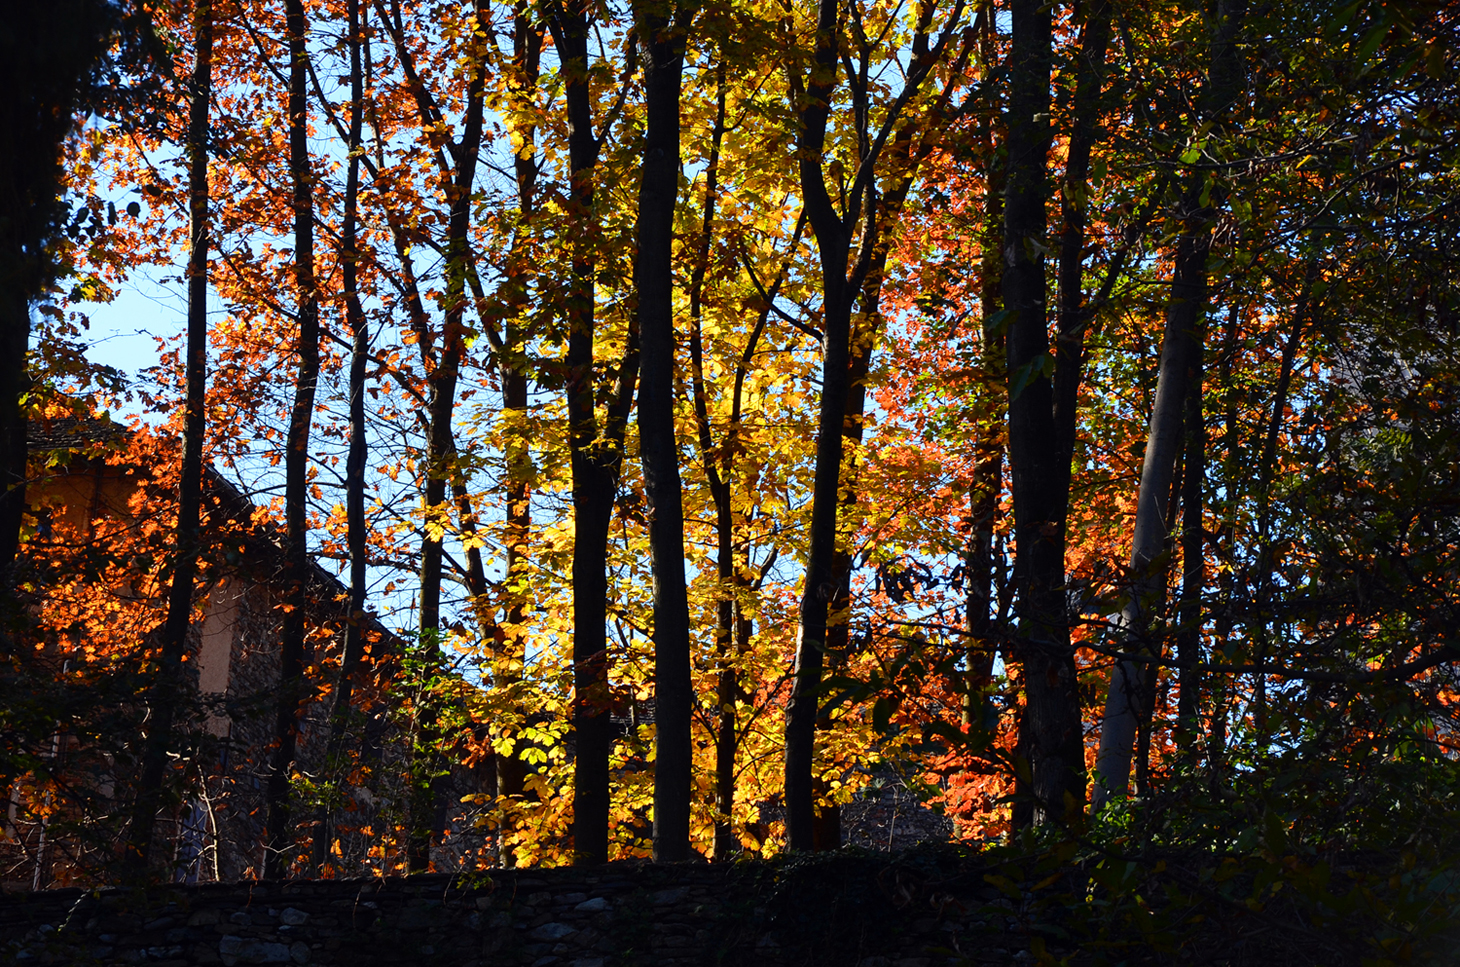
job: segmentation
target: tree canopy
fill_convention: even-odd
[[[37,181],[3,166],[5,288],[8,359],[6,432],[109,412],[132,427],[89,446],[31,447],[8,540],[4,777],[24,825],[53,812],[127,842],[144,870],[173,854],[147,824],[206,789],[197,688],[180,669],[230,559],[198,475],[205,464],[258,506],[244,526],[281,547],[266,830],[258,874],[366,872],[835,848],[843,810],[897,782],[971,840],[1043,835],[1233,851],[1396,848],[1454,818],[1460,426],[1457,253],[1460,187],[1460,18],[1441,3],[960,0],[676,3],[203,0],[33,12],[47,22],[143,23],[156,57],[124,64],[158,95],[103,111],[106,43],[134,43],[108,25],[46,100],[32,61],[6,60],[5,116],[46,124],[60,163]],[[197,314],[151,370],[124,379],[86,346],[88,318],[140,273],[162,270],[195,287]],[[64,536],[44,482],[83,458],[149,468],[148,526]],[[155,768],[102,789],[50,751],[60,734]],[[310,559],[339,576],[346,618],[316,629],[305,616]],[[395,811],[352,840],[349,815],[393,769]],[[379,683],[399,755],[372,753],[360,718]],[[65,869],[76,880],[110,877],[115,848],[101,845]],[[485,776],[464,814],[448,779],[466,768]],[[329,737],[323,761],[300,759],[310,729]],[[458,849],[465,814],[484,846]]]

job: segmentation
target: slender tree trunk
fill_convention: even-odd
[[[346,465],[346,538],[350,564],[349,611],[337,690],[331,711],[325,759],[326,775],[338,777],[351,715],[353,689],[363,661],[365,647],[367,560],[367,521],[365,515],[365,465],[368,453],[365,417],[365,393],[370,334],[358,291],[358,207],[360,183],[360,147],[362,139],[364,74],[361,59],[361,9],[359,0],[346,0],[347,42],[350,57],[351,113],[347,139],[348,159],[340,247],[341,277],[346,321],[352,335],[352,353],[349,374],[349,446]],[[325,806],[315,824],[313,843],[313,865],[318,876],[329,863],[333,837],[329,807]]]
[[[1127,634],[1126,651],[1159,655],[1160,646],[1152,625],[1163,607],[1165,576],[1160,564],[1165,541],[1166,504],[1182,443],[1181,427],[1188,389],[1200,360],[1212,226],[1220,200],[1212,189],[1210,204],[1204,204],[1204,174],[1193,175],[1181,201],[1182,230],[1177,244],[1170,301],[1167,310],[1156,392],[1140,480],[1131,556],[1132,593],[1121,618]],[[1124,794],[1130,777],[1132,744],[1137,732],[1144,676],[1152,673],[1146,662],[1120,660],[1112,673],[1097,760],[1096,809],[1112,794]],[[1245,13],[1245,0],[1220,0],[1213,15],[1211,64],[1202,112],[1211,120],[1226,112],[1239,84],[1240,54],[1235,39]]]
[[[185,691],[184,661],[193,606],[193,592],[201,544],[201,488],[205,427],[205,406],[207,371],[207,300],[210,239],[209,235],[208,128],[212,72],[213,25],[211,0],[199,0],[193,8],[195,63],[191,81],[188,137],[190,248],[188,267],[188,292],[183,449],[178,491],[178,515],[175,534],[176,552],[166,618],[162,631],[158,676],[151,697],[152,718],[143,753],[137,800],[128,837],[128,864],[145,871],[149,861],[156,815],[160,807],[174,720]]]
[[[1154,728],[1154,713],[1160,689],[1161,668],[1155,664],[1144,669],[1139,685],[1136,749],[1133,771],[1136,793],[1140,796],[1149,796],[1153,790],[1150,780],[1151,744]],[[1162,554],[1169,559],[1177,550],[1177,520],[1181,502],[1180,498],[1184,479],[1184,460],[1179,456],[1171,481],[1171,490],[1166,501],[1166,515],[1164,530],[1167,536]],[[1177,430],[1185,441],[1185,422]]]
[[[485,55],[473,51],[461,140],[457,147],[446,242],[446,287],[441,349],[434,368],[428,375],[428,425],[424,505],[427,525],[423,528],[420,580],[420,633],[427,656],[427,675],[436,666],[441,634],[440,616],[444,533],[448,524],[447,486],[457,475],[453,425],[456,389],[465,343],[464,319],[472,195],[483,128]],[[438,783],[434,777],[440,766],[432,750],[436,737],[432,700],[427,697],[418,726],[422,744],[417,767],[427,775],[415,777],[407,865],[409,873],[429,870],[431,846],[439,835]],[[480,31],[486,31],[487,15],[484,4],[478,2],[476,16]]]
[[[983,392],[987,401],[980,416],[975,445],[975,464],[970,497],[971,540],[966,556],[966,619],[969,641],[966,656],[966,675],[963,717],[965,726],[982,726],[989,703],[984,691],[991,681],[997,645],[993,639],[994,583],[994,533],[1003,485],[1004,433],[1007,401],[1004,356],[1006,352],[1004,330],[997,320],[1001,305],[1004,172],[995,148],[995,120],[991,113],[982,126],[981,138],[984,155],[986,184],[982,231],[982,256],[980,268],[980,298],[982,318],[980,361]],[[992,62],[992,50],[985,53],[985,64]]]
[[[505,299],[507,312],[500,368],[503,391],[504,419],[508,427],[504,452],[506,503],[506,623],[509,629],[503,637],[501,653],[496,656],[494,686],[511,689],[520,679],[526,658],[526,636],[519,630],[526,622],[529,599],[526,586],[528,580],[532,469],[529,431],[526,424],[529,391],[522,317],[528,306],[530,269],[524,252],[534,210],[538,168],[535,153],[535,125],[522,128],[524,146],[514,158],[514,172],[518,193],[518,224],[508,258]],[[529,20],[527,5],[518,3],[514,17],[514,93],[521,108],[532,110],[531,93],[537,88],[542,40],[541,30]],[[527,767],[515,748],[512,754],[496,756],[496,794],[509,799],[522,797]]]
[[[1273,559],[1271,541],[1271,489],[1276,470],[1277,445],[1286,411],[1296,352],[1308,319],[1312,288],[1317,277],[1318,263],[1315,255],[1309,259],[1292,320],[1292,328],[1284,344],[1279,373],[1258,467],[1256,494],[1258,501],[1258,559],[1254,605],[1256,627],[1250,636],[1256,643],[1255,663],[1265,663],[1270,645],[1272,619],[1268,612],[1272,581]],[[1265,674],[1254,673],[1254,724],[1260,744],[1265,742],[1268,731]]]
[[[855,290],[847,283],[851,231],[832,203],[821,166],[838,63],[838,21],[836,0],[819,0],[814,66],[804,95],[798,133],[800,180],[808,219],[816,238],[822,268],[823,362],[807,566],[799,612],[798,635],[792,692],[786,715],[784,792],[788,846],[795,851],[815,849],[815,791],[813,781],[815,738],[830,605],[841,579],[836,572],[836,528],[847,396],[849,385],[851,296]]]
[[[732,452],[728,444],[722,456],[715,451],[704,376],[702,318],[704,281],[709,264],[718,191],[720,151],[725,128],[726,98],[725,70],[723,62],[716,69],[716,112],[706,170],[705,202],[697,254],[689,285],[691,383],[700,455],[715,510],[717,599],[715,658],[718,666],[716,730],[716,775],[714,791],[715,827],[712,858],[720,861],[734,854],[738,845],[732,826],[735,757],[737,748],[735,705],[740,696],[734,656],[735,612],[741,584],[734,559],[734,529],[731,499]],[[769,309],[765,309],[752,333],[751,343],[757,342]],[[739,410],[738,391],[732,405]]]
[[[1091,154],[1099,134],[1099,114],[1112,14],[1110,0],[1093,0],[1081,33],[1073,111],[1074,115],[1061,200],[1062,227],[1058,275],[1059,288],[1058,327],[1054,373],[1054,421],[1059,440],[1055,466],[1062,507],[1058,522],[1063,530],[1066,518],[1077,423],[1078,396],[1084,370],[1085,336],[1093,310],[1085,301],[1083,291],[1087,217],[1088,178]],[[1111,273],[1118,273],[1117,264],[1111,264]]]
[[[1238,388],[1232,377],[1238,351],[1240,309],[1235,303],[1229,309],[1218,380],[1224,392],[1223,488],[1223,526],[1218,549],[1225,559],[1225,566],[1219,569],[1217,590],[1219,603],[1214,625],[1213,655],[1229,656],[1234,607],[1233,592],[1236,551],[1237,510],[1242,487],[1240,458],[1238,448],[1240,437]],[[1226,739],[1226,680],[1220,677],[1212,689],[1211,727],[1207,739],[1208,784],[1212,796],[1220,795]]]
[[[1202,600],[1204,572],[1203,488],[1205,476],[1205,430],[1202,353],[1198,347],[1192,391],[1188,392],[1184,419],[1185,441],[1184,469],[1181,496],[1182,529],[1181,534],[1182,584],[1176,645],[1177,658],[1182,664],[1178,674],[1178,701],[1175,737],[1177,747],[1183,755],[1189,755],[1197,731],[1201,683],[1199,670],[1194,665],[1200,660]]]
[[[285,0],[290,59],[289,110],[289,163],[293,188],[294,266],[298,305],[298,373],[287,437],[285,460],[285,577],[274,757],[267,783],[267,841],[264,867],[266,879],[278,879],[288,875],[294,838],[290,828],[290,783],[296,751],[299,709],[302,698],[308,571],[307,526],[307,474],[309,438],[319,367],[319,326],[314,264],[313,180],[307,142],[307,28],[302,0]]]
[[[1047,160],[1052,134],[1049,122],[1052,33],[1051,10],[1036,0],[1012,0],[1013,39],[1009,60],[1009,110],[1006,121],[1009,163],[1005,199],[1003,295],[1009,316],[1007,347],[1009,390],[1009,449],[1015,519],[1018,632],[1013,651],[1023,670],[1026,699],[1021,731],[1031,770],[1034,823],[1060,819],[1065,814],[1067,798],[1076,807],[1084,803],[1084,759],[1076,671],[1069,640],[1064,567],[1064,517],[1068,491],[1068,457],[1064,457],[1056,422],[1047,324],[1043,250],[1048,196]]]
[[[684,565],[683,509],[674,419],[673,220],[680,167],[680,90],[685,41],[682,22],[673,22],[656,8],[636,8],[636,28],[644,57],[646,114],[641,184],[639,193],[635,281],[643,356],[638,419],[653,565],[656,722],[653,853],[657,862],[680,862],[690,859],[689,834],[692,760],[691,725],[693,690],[690,674],[689,618]],[[674,10],[674,21],[681,21],[682,11]]]
[[[608,860],[610,792],[609,758],[612,744],[607,647],[607,536],[621,477],[625,431],[639,369],[638,322],[633,319],[612,390],[606,392],[606,416],[601,426],[595,411],[597,385],[594,374],[596,233],[593,175],[600,143],[593,133],[588,54],[588,23],[582,8],[558,6],[549,22],[562,67],[569,144],[572,279],[562,299],[568,328],[566,400],[569,426],[574,519],[573,584],[573,723],[577,744],[574,766],[574,863],[591,866]]]
[[[732,504],[732,485],[742,417],[744,381],[750,371],[776,297],[786,276],[784,266],[771,286],[735,368],[730,414],[725,438],[717,450],[713,441],[704,382],[702,334],[700,326],[701,298],[704,270],[708,265],[711,208],[707,207],[700,259],[691,280],[690,295],[692,325],[690,347],[695,406],[701,454],[716,511],[717,573],[720,583],[720,598],[717,604],[716,654],[720,667],[717,683],[717,707],[714,859],[725,859],[739,850],[732,823],[736,756],[738,749],[736,703],[746,698],[737,674],[737,662],[749,647],[750,621],[743,615],[744,602],[753,589],[750,580],[735,562],[735,523]],[[712,198],[716,192],[719,150],[717,139],[707,170],[707,191]],[[789,249],[794,252],[805,226],[804,213],[797,223]],[[724,89],[722,85],[716,130],[723,134]]]
[[[823,362],[805,582],[800,603],[795,667],[785,726],[784,790],[788,846],[794,850],[814,850],[817,844],[816,787],[813,778],[822,671],[831,645],[830,618],[847,570],[848,556],[838,549],[838,513],[841,501],[843,442],[856,386],[853,355],[864,347],[853,344],[852,304],[873,268],[881,239],[875,183],[877,163],[897,114],[883,120],[888,127],[871,140],[863,122],[858,155],[859,175],[849,190],[844,214],[832,201],[823,167],[831,104],[837,89],[840,58],[840,27],[837,0],[819,0],[814,57],[802,91],[802,78],[793,74],[793,95],[800,108],[797,120],[798,170],[806,216],[816,238],[821,272]],[[943,56],[954,25],[963,15],[961,2],[950,13],[948,28],[934,48],[929,47],[927,31],[935,8],[925,5],[910,46],[914,56],[898,106],[919,87],[934,63]],[[850,260],[854,232],[861,235],[861,243],[855,267]],[[857,334],[875,340],[875,331]]]
[[[1191,215],[1178,245],[1176,265],[1161,352],[1156,393],[1141,474],[1131,561],[1132,592],[1121,619],[1127,634],[1126,651],[1157,653],[1154,623],[1161,610],[1165,587],[1165,575],[1156,565],[1166,547],[1168,502],[1182,445],[1182,426],[1187,390],[1200,356],[1202,316],[1205,310],[1206,265],[1209,236],[1205,217]],[[1132,747],[1142,716],[1141,697],[1154,671],[1143,662],[1122,658],[1114,669],[1108,694],[1097,763],[1096,809],[1112,794],[1124,794],[1130,776]]]

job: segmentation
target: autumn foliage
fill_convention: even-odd
[[[189,217],[197,6],[142,3],[155,54],[134,72],[163,94],[74,124],[61,141],[65,215],[47,235],[52,278],[30,298],[28,500],[6,601],[2,778],[10,791],[8,881],[112,880],[137,792],[127,780],[149,734],[170,752],[158,832],[141,848],[154,873],[196,863],[188,818],[216,785],[224,745],[288,788],[231,800],[256,819],[235,874],[346,875],[574,862],[578,784],[607,783],[607,857],[644,858],[666,847],[654,825],[661,734],[670,558],[650,537],[666,491],[647,492],[637,400],[669,400],[674,432],[649,441],[678,462],[690,675],[688,850],[714,859],[812,846],[786,824],[809,807],[817,849],[836,846],[889,785],[949,820],[950,835],[984,843],[1047,825],[1116,845],[1156,841],[1242,851],[1259,822],[1317,850],[1361,847],[1420,799],[1441,816],[1454,781],[1459,408],[1455,261],[1459,20],[1446,4],[1036,3],[733,2],[655,9],[633,4],[213,1],[205,208]],[[157,365],[121,374],[88,335],[143,280],[187,282],[187,247],[203,218],[209,231],[203,525],[187,660],[195,662],[222,587],[245,578],[259,587],[260,655],[303,613],[301,674],[263,689],[266,708],[179,686],[176,721],[156,734],[160,639],[176,558],[188,345],[158,309]],[[646,72],[681,44],[677,144],[667,264],[647,266],[650,105]],[[648,268],[669,273],[672,371],[655,371],[645,330]],[[250,563],[288,552],[296,497],[316,578]],[[584,567],[602,576],[603,628],[577,626],[584,609]],[[318,376],[301,364],[305,315],[318,311]],[[808,801],[793,748],[814,715]],[[303,440],[303,481],[284,486],[292,442]],[[301,267],[301,203],[309,215],[312,276]]]

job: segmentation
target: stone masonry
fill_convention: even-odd
[[[259,882],[84,891],[73,889],[6,895],[0,899],[0,962],[21,965],[144,965],[152,967],[207,965],[438,965],[454,967],[618,967],[622,965],[834,964],[849,967],[941,967],[945,965],[1030,963],[1015,905],[975,877],[947,880],[951,893],[928,888],[926,873],[897,867],[884,855],[878,862],[824,863],[798,874],[769,864],[663,867],[649,865],[582,869],[495,870],[469,878],[440,874],[395,879]]]

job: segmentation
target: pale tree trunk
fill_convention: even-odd
[[[1176,266],[1161,353],[1156,393],[1141,473],[1131,558],[1132,592],[1120,619],[1126,631],[1125,650],[1143,654],[1156,648],[1153,625],[1164,601],[1165,571],[1154,565],[1166,551],[1168,502],[1183,441],[1182,428],[1187,389],[1200,357],[1201,317],[1205,310],[1206,260],[1209,237],[1204,218],[1194,231],[1184,232],[1178,243]],[[1107,699],[1096,768],[1098,775],[1093,806],[1100,808],[1111,793],[1124,794],[1130,776],[1132,748],[1140,723],[1147,676],[1155,674],[1145,661],[1122,658],[1113,671]]]
[[[1183,448],[1182,427],[1188,389],[1200,363],[1212,227],[1220,201],[1214,189],[1209,205],[1202,202],[1204,175],[1193,175],[1181,198],[1181,233],[1177,245],[1154,401],[1140,480],[1130,562],[1131,594],[1121,618],[1125,633],[1124,651],[1158,659],[1161,650],[1155,622],[1163,607],[1166,577],[1163,567],[1168,503],[1178,456]],[[1124,795],[1130,779],[1132,748],[1141,717],[1141,697],[1146,688],[1145,678],[1156,674],[1151,660],[1119,659],[1110,680],[1096,766],[1097,778],[1093,804],[1097,809],[1113,794]],[[1213,122],[1229,109],[1240,81],[1240,50],[1235,41],[1245,13],[1246,0],[1220,0],[1213,14],[1210,69],[1202,102],[1203,114]]]
[[[143,753],[137,799],[128,836],[128,862],[137,868],[146,869],[150,858],[156,815],[160,807],[174,720],[185,693],[183,664],[193,607],[193,593],[201,542],[200,519],[207,369],[207,325],[206,308],[210,241],[209,237],[208,126],[212,72],[213,21],[211,0],[198,0],[193,11],[195,63],[191,81],[188,136],[190,247],[189,253],[183,450],[178,490],[178,516],[175,533],[176,554],[161,642],[157,679],[150,698],[151,719]]]

